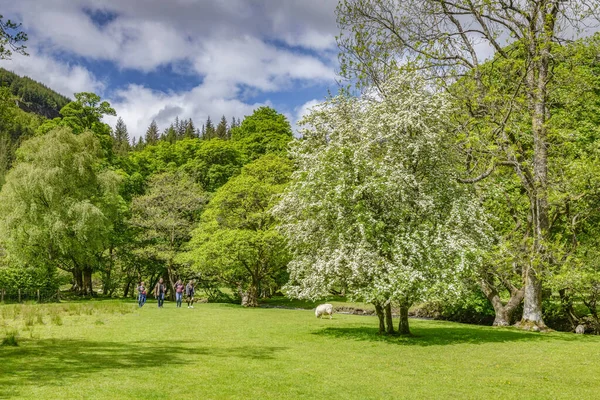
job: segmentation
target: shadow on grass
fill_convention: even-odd
[[[260,304],[263,306],[277,306],[291,308],[309,309],[313,309],[320,304],[330,302],[348,304],[352,305],[356,305],[357,303],[349,301],[346,297],[332,295],[318,301],[302,300],[296,299],[292,299],[282,296],[275,296],[271,298],[265,299],[261,299]]]
[[[316,335],[328,337],[363,341],[382,342],[399,345],[412,346],[432,346],[462,344],[478,344],[523,341],[535,341],[554,340],[571,341],[584,339],[575,335],[561,334],[544,334],[521,331],[514,328],[496,328],[465,325],[439,326],[411,328],[412,335],[408,336],[392,335],[379,335],[376,327],[328,327],[313,333]]]
[[[86,376],[101,371],[108,371],[112,373],[124,373],[128,370],[160,366],[183,365],[198,362],[198,358],[205,356],[259,360],[275,359],[276,353],[288,349],[284,347],[260,347],[244,346],[224,348],[198,347],[198,342],[179,342],[175,345],[171,342],[99,342],[80,340],[65,340],[50,339],[42,340],[22,341],[18,347],[0,347],[0,399],[12,396],[18,397],[24,386],[34,384],[61,385],[63,380]]]

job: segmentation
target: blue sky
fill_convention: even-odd
[[[127,125],[132,136],[141,136],[154,118],[163,130],[173,117],[192,118],[200,126],[209,114],[214,121],[222,115],[240,117],[250,114],[254,108],[266,104],[285,114],[293,124],[313,105],[323,100],[329,91],[336,92],[337,51],[334,37],[337,33],[334,12],[337,0],[99,0],[21,0],[3,6],[3,15],[21,22],[30,39],[28,45],[29,57],[15,55],[12,60],[0,61],[0,65],[19,74],[29,76],[68,96],[80,91],[93,91],[110,101]],[[116,119],[111,118],[106,121],[113,125]]]

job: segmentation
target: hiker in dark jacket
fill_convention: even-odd
[[[158,302],[158,307],[161,308],[163,307],[164,299],[166,290],[166,286],[164,283],[163,278],[160,278],[154,289],[154,296],[157,298]]]
[[[186,287],[186,294],[187,298],[188,308],[193,308],[194,297],[195,291],[194,284],[192,280],[190,280]]]

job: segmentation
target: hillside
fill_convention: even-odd
[[[19,107],[24,111],[37,114],[46,118],[51,119],[59,116],[59,110],[72,100],[58,93],[44,85],[28,77],[22,77],[1,67],[0,70],[0,86],[9,87],[11,92],[17,99]]]

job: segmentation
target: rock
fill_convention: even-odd
[[[576,327],[575,332],[577,334],[584,334],[585,332],[585,326],[580,324]]]

